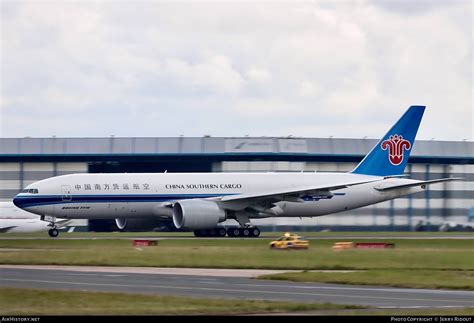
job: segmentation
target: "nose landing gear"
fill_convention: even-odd
[[[48,232],[49,236],[52,237],[57,237],[59,234],[59,230],[55,227],[51,228]]]
[[[52,228],[50,230],[49,228],[48,234],[49,236],[54,238],[59,236],[59,230],[57,229],[56,222],[56,218],[53,216],[41,216],[40,220],[49,222],[48,226]]]

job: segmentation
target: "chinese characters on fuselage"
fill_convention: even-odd
[[[88,184],[75,184],[74,187],[76,191],[82,191],[80,190],[89,191],[93,190],[98,191],[102,191],[125,190],[150,190],[150,184],[146,183],[141,184],[139,183],[124,183],[120,184],[116,183],[102,184],[98,184],[96,183],[92,184],[86,183]]]

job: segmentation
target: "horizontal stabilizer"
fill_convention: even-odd
[[[410,183],[398,185],[391,185],[383,187],[375,187],[376,190],[381,191],[388,191],[398,189],[407,188],[411,187],[424,186],[437,183],[446,182],[450,181],[463,180],[463,178],[443,178],[445,179],[440,179],[425,181],[418,181]]]

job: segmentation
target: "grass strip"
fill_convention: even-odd
[[[129,315],[203,315],[238,314],[284,312],[298,312],[324,310],[362,309],[366,307],[351,305],[320,304],[255,300],[237,300],[209,299],[182,297],[135,294],[103,292],[67,291],[12,288],[0,288],[0,315]]]
[[[346,316],[353,315],[424,315],[433,316],[474,315],[474,308],[451,308],[435,309],[431,308],[419,309],[378,309],[352,305],[318,304],[299,303],[268,301],[229,300],[198,299],[181,297],[101,292],[66,291],[11,288],[0,288],[0,315],[4,316],[11,315],[221,315],[240,315],[251,314],[284,313],[326,315],[342,315]]]
[[[338,272],[314,272],[308,271],[287,273],[259,276],[258,279],[280,280],[284,280],[300,282],[314,282],[361,285],[378,285],[409,288],[443,289],[464,290],[474,290],[474,271],[436,270],[406,270],[392,269],[390,270],[372,270],[349,272],[344,273]]]
[[[402,269],[435,270],[458,270],[463,271],[474,270],[474,261],[472,250],[474,250],[474,240],[466,239],[406,240],[387,239],[387,242],[395,243],[396,248],[378,250],[354,249],[337,252],[332,250],[333,243],[341,240],[325,240],[311,241],[309,250],[270,250],[268,246],[269,239],[248,240],[242,239],[194,239],[184,240],[172,239],[159,241],[157,246],[138,248],[132,247],[132,241],[119,239],[101,240],[69,240],[59,239],[51,240],[33,239],[31,240],[0,240],[0,264],[78,265],[131,266],[158,267],[223,268],[303,270],[341,270]],[[358,240],[353,241],[370,241],[370,239]]]

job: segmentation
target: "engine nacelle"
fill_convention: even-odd
[[[175,203],[173,207],[173,223],[177,229],[185,228],[193,230],[200,229],[206,229],[215,228],[217,224],[226,220],[226,213],[224,210],[220,209],[217,203],[211,201],[197,200],[183,200]]]
[[[117,226],[120,230],[127,231],[152,231],[156,228],[164,227],[163,221],[156,219],[150,218],[116,218],[115,221]]]

